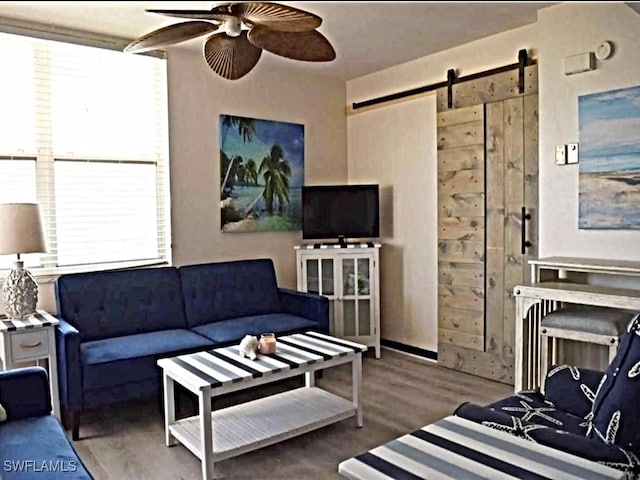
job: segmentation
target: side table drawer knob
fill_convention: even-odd
[[[42,341],[37,341],[39,342],[29,344],[23,343],[20,344],[20,348],[28,349],[32,348],[36,348],[42,345]]]

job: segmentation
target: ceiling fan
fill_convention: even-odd
[[[291,59],[316,62],[331,61],[337,56],[329,41],[316,29],[322,22],[321,18],[308,12],[288,6],[267,2],[239,2],[215,6],[210,10],[165,10],[151,9],[146,12],[191,20],[167,26],[151,32],[134,41],[125,47],[124,52],[139,53],[159,49],[204,35],[209,35],[203,47],[204,58],[213,71],[224,78],[232,80],[239,79],[252,70],[259,60],[263,50]]]

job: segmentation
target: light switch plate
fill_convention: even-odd
[[[557,165],[563,165],[567,163],[567,145],[556,145],[555,150],[555,161]]]
[[[569,164],[577,164],[579,160],[578,159],[578,143],[569,143],[571,144],[567,144],[566,163]]]

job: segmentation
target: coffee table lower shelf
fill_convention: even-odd
[[[215,462],[236,456],[305,433],[356,415],[356,409],[353,402],[316,387],[303,387],[215,411],[211,415],[213,438],[213,453]],[[198,415],[178,420],[169,426],[170,433],[180,442],[200,459],[204,457],[201,451],[200,442],[201,435]]]

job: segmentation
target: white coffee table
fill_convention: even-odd
[[[269,445],[354,416],[358,427],[363,427],[362,390],[362,352],[367,351],[367,346],[313,332],[277,337],[277,349],[275,355],[259,355],[256,360],[240,357],[238,345],[158,360],[158,364],[163,371],[165,415],[165,440],[167,446],[174,445],[176,439],[201,460],[203,479],[208,480],[214,476],[214,463]],[[212,411],[210,399],[220,395],[300,375],[305,373],[305,386],[263,398],[218,410]],[[353,398],[345,399],[314,386],[315,371],[345,363],[352,363]],[[199,397],[199,412],[197,416],[175,420],[174,381]]]

